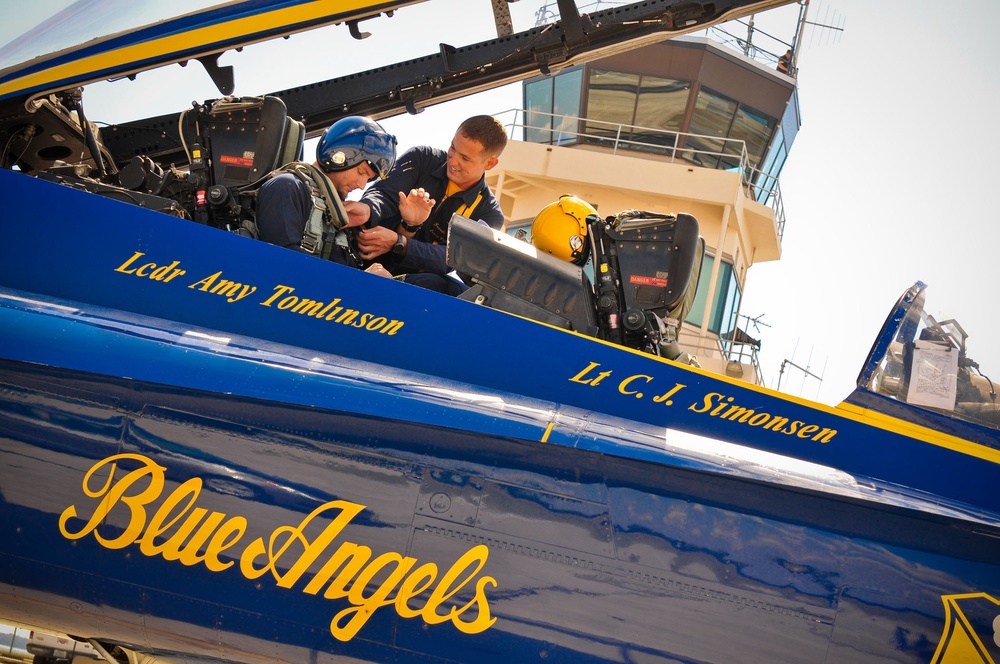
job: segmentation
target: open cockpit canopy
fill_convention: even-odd
[[[938,320],[930,314],[926,305],[926,285],[918,282],[902,295],[885,322],[858,380],[856,391],[848,398],[848,402],[974,440],[980,437],[968,426],[1000,429],[1000,405],[996,386],[987,372],[970,356],[967,345],[968,335],[956,319]]]
[[[218,84],[216,57],[226,50],[335,23],[351,23],[424,0],[241,0],[225,2],[202,0],[178,0],[171,2],[147,0],[69,0],[59,3],[44,3],[37,9],[27,2],[6,18],[0,45],[0,100],[16,96],[35,96],[104,79],[127,76],[152,67],[200,59]]]

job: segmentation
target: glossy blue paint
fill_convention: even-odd
[[[739,661],[748,652],[777,661],[929,661],[945,625],[943,595],[1000,594],[998,527],[932,512],[920,500],[900,505],[763,480],[706,454],[692,457],[669,445],[672,432],[567,406],[294,346],[234,335],[225,343],[190,334],[193,326],[9,289],[0,290],[4,359],[0,362],[3,499],[0,508],[0,615],[53,624],[154,652],[186,649],[223,660],[248,651],[295,662],[347,655],[370,661],[624,661],[664,658],[686,661]],[[332,638],[328,622],[349,604],[301,592],[319,563],[299,585],[280,589],[272,578],[248,579],[237,568],[249,540],[301,522],[313,509],[335,499],[365,505],[335,541],[370,546],[373,556],[394,551],[444,568],[476,543],[488,546],[485,570],[497,583],[486,594],[495,624],[479,634],[462,634],[449,624],[428,625],[383,607],[347,642]],[[71,542],[58,532],[59,515],[70,505],[93,511],[82,489],[86,469],[120,453],[138,454],[164,467],[169,487],[200,479],[199,508],[248,519],[247,534],[224,558],[237,564],[220,572],[143,553],[137,543],[111,550],[90,536]],[[98,531],[108,540],[124,533],[135,514],[119,504]],[[552,443],[537,442],[549,421],[560,422]],[[457,607],[470,600],[467,590],[451,603]]]
[[[460,301],[212,229],[9,172],[1,172],[0,192],[12,201],[10,214],[20,219],[43,213],[59,242],[47,247],[45,262],[39,259],[33,230],[16,226],[1,249],[3,287],[69,300],[72,306],[95,305],[194,326],[198,329],[242,335],[459,382],[633,421],[730,441],[843,470],[855,476],[935,494],[994,514],[1000,511],[1000,495],[986,489],[1000,483],[995,447],[967,446],[958,451],[870,425],[837,411],[599,342],[586,337],[549,328]],[[799,424],[797,432],[787,434],[714,415],[733,405]],[[302,298],[356,312],[350,322],[324,319],[295,311]],[[199,389],[219,389],[218,385],[201,385],[210,375],[204,371],[180,378],[163,369],[165,375],[144,374],[144,379]],[[513,351],[486,339],[532,338]],[[223,279],[241,285],[229,295],[211,293]],[[815,435],[835,431],[826,443],[799,435],[807,424]],[[142,265],[161,266],[169,279],[154,280],[155,268]],[[58,212],[85,209],[85,220]],[[227,392],[247,389],[234,380]]]
[[[879,417],[823,407],[133,206],[3,169],[4,242],[0,244],[0,616],[9,621],[51,627],[178,664],[182,662],[649,662],[934,662],[1000,660],[1000,462],[997,433],[859,391],[852,403],[891,415]],[[306,24],[299,22],[205,43],[150,47],[158,36],[182,33],[306,0],[252,0],[180,17],[8,69],[0,81],[0,99],[213,52]],[[20,76],[127,46],[139,47],[121,59],[57,70],[13,92],[3,86]],[[908,319],[904,296],[876,344],[866,376]],[[406,3],[388,2],[332,7],[338,21]]]
[[[162,635],[182,631],[200,654],[220,657],[238,650],[273,653],[289,661],[324,660],[332,653],[376,661],[632,661],[646,657],[701,661],[739,661],[747,651],[779,661],[931,661],[897,634],[920,634],[935,644],[943,625],[942,595],[982,592],[998,596],[1000,539],[984,535],[990,528],[961,520],[737,477],[493,435],[357,415],[347,410],[312,408],[6,361],[0,367],[4,467],[0,563],[3,611],[19,609],[127,645],[149,640],[162,650],[176,646]],[[337,538],[443,565],[476,542],[490,547],[486,570],[498,583],[487,595],[496,624],[479,635],[459,634],[449,625],[426,625],[382,607],[355,638],[345,643],[330,638],[325,625],[345,603],[275,586],[273,579],[247,580],[234,567],[217,572],[141,553],[136,544],[117,550],[104,549],[90,536],[72,543],[58,534],[58,515],[69,504],[86,506],[81,483],[86,468],[111,453],[137,453],[164,465],[170,486],[201,477],[201,507],[248,518],[248,536],[226,555],[236,560],[250,537],[266,536],[278,524],[296,524],[316,506],[331,500],[363,501],[365,509]],[[108,539],[120,535],[133,517],[128,510],[113,511],[99,532]],[[834,638],[842,620],[865,624],[866,640]],[[358,401],[373,395],[359,385]],[[171,361],[150,352],[146,361]],[[416,398],[400,389],[399,401]]]
[[[51,624],[144,652],[189,652],[223,661],[329,661],[344,655],[368,661],[739,661],[748,654],[773,661],[932,661],[939,643],[948,647],[945,606],[961,596],[987,654],[997,657],[988,629],[994,599],[1000,597],[1000,534],[994,446],[974,444],[950,448],[866,423],[861,419],[337,265],[9,172],[0,172],[0,192],[16,219],[42,215],[56,241],[39,253],[35,229],[14,225],[0,251],[0,616],[32,624]],[[359,603],[377,591],[391,564],[346,597],[327,588],[351,585],[369,561],[407,560],[448,587],[436,609],[431,586],[401,605],[378,606],[355,632],[343,632]],[[116,457],[116,483],[143,468],[162,468],[162,488],[138,502],[146,484],[129,486],[95,531],[86,528]],[[780,433],[719,415],[730,403],[832,432],[826,442]],[[827,466],[802,470],[736,459],[721,443],[734,443]],[[347,507],[357,508],[302,575],[282,586],[278,583]],[[342,550],[366,552],[355,571],[322,570],[325,562]],[[256,576],[255,542],[275,560],[275,571]],[[476,551],[483,559],[445,584],[447,571]],[[515,352],[484,341],[483,330],[495,339],[526,339]],[[295,527],[304,533],[292,553],[277,554]],[[458,628],[483,616],[472,634]]]

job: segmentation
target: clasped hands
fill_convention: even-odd
[[[397,239],[397,231],[381,226],[360,230],[357,239],[359,254],[362,259],[369,260],[390,252]],[[435,202],[423,188],[416,188],[405,194],[399,191],[399,212],[403,222],[411,226],[419,225],[425,222],[429,216]],[[344,203],[349,219],[349,226],[356,226],[366,223],[370,216],[370,209],[366,204],[358,202]],[[414,233],[403,233],[411,238]],[[362,206],[365,210],[355,209]]]

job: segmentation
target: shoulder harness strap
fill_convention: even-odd
[[[350,245],[346,241],[346,237],[338,241],[338,231],[347,225],[347,215],[340,198],[326,174],[313,164],[302,162],[292,162],[280,168],[279,171],[293,173],[309,185],[312,195],[313,207],[304,229],[301,246],[305,251],[328,259],[334,244]]]
[[[313,164],[305,162],[290,162],[273,171],[242,189],[241,194],[255,198],[261,186],[273,177],[285,173],[291,173],[304,182],[309,188],[312,201],[312,208],[304,229],[301,248],[309,253],[328,259],[334,247],[339,245],[358,261],[347,233],[355,229],[344,229],[348,221],[347,213],[339,196],[326,174]],[[251,218],[242,220],[240,233],[259,240],[259,235],[255,220]]]

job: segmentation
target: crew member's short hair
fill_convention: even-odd
[[[458,131],[470,139],[481,143],[487,156],[492,157],[499,157],[507,144],[507,134],[502,124],[495,117],[488,115],[477,115],[467,119],[459,126]]]

